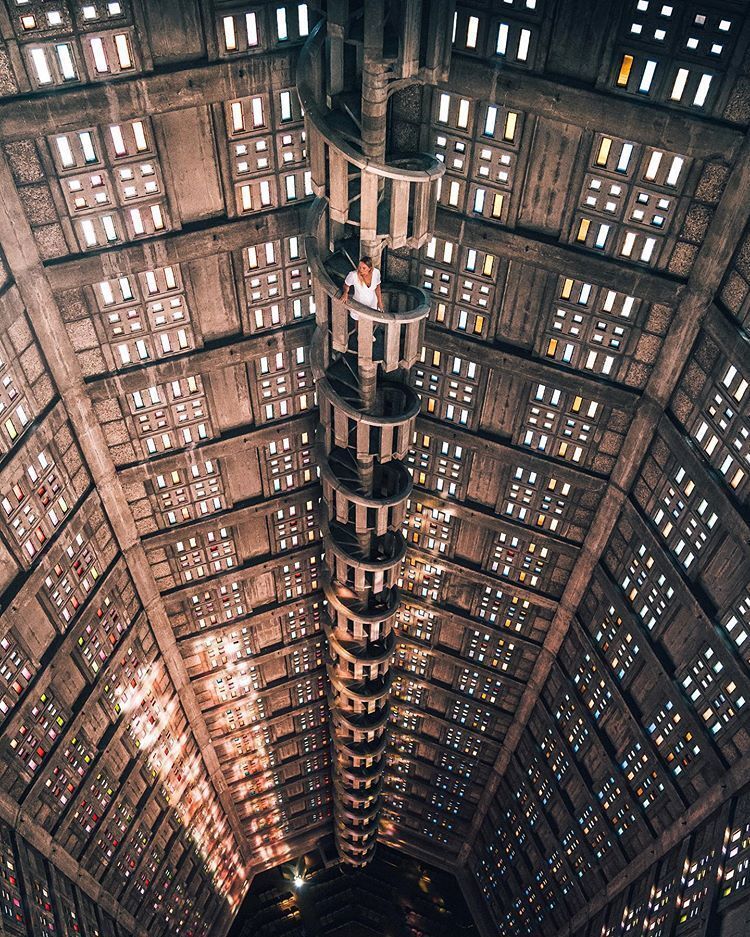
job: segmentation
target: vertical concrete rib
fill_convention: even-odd
[[[396,6],[380,0],[353,13],[340,3],[331,37],[324,21],[312,32],[298,64],[298,90],[305,113],[315,195],[306,250],[313,274],[317,320],[312,354],[320,411],[316,448],[324,495],[319,516],[325,547],[329,697],[334,758],[335,835],[341,860],[359,866],[371,859],[376,842],[386,748],[395,616],[399,602],[397,583],[406,546],[401,530],[412,480],[404,464],[421,401],[405,382],[407,371],[418,357],[430,300],[420,289],[383,282],[383,310],[340,299],[342,281],[362,254],[370,254],[378,267],[386,261],[388,247],[420,247],[430,235],[427,226],[434,213],[417,208],[435,204],[442,163],[421,154],[388,162],[386,124],[390,79],[417,79],[403,62],[419,62],[417,51],[402,38],[407,33],[419,40],[418,30],[405,30]],[[360,71],[350,76],[340,59],[353,46]]]

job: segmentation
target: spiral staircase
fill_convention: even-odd
[[[421,247],[430,236],[443,164],[429,155],[392,153],[387,142],[389,100],[393,92],[414,83],[434,83],[447,73],[452,4],[342,1],[328,4],[328,15],[311,33],[298,62],[298,92],[304,111],[314,194],[306,240],[307,257],[312,272],[317,324],[311,355],[320,415],[315,446],[323,493],[319,519],[325,551],[324,589],[327,601],[326,637],[333,752],[335,838],[341,861],[358,867],[368,864],[375,849],[386,753],[395,616],[399,605],[398,578],[407,547],[401,530],[412,485],[405,463],[421,401],[405,380],[419,354],[430,301],[422,290],[387,278],[387,250]],[[382,311],[341,299],[343,280],[362,255],[369,255],[383,272]]]

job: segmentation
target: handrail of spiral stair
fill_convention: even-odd
[[[351,311],[376,323],[384,323],[418,321],[427,317],[430,307],[430,299],[425,291],[410,284],[388,281],[381,283],[381,292],[386,293],[402,293],[413,297],[415,304],[413,308],[394,312],[376,309],[362,304],[350,298],[345,305]],[[307,233],[305,237],[306,258],[314,277],[332,300],[343,304],[341,297],[341,288],[333,279],[325,267],[320,255],[319,241],[327,242],[327,238],[321,234],[319,229],[323,220],[328,201],[324,196],[317,196],[310,205],[307,222]]]
[[[409,154],[393,158],[385,163],[366,157],[347,141],[343,135],[331,127],[327,119],[328,112],[319,102],[312,80],[315,62],[314,56],[320,53],[326,36],[326,21],[322,18],[311,31],[299,55],[297,67],[297,92],[305,114],[323,139],[345,157],[351,163],[361,169],[382,177],[409,182],[427,183],[442,176],[446,166],[434,156],[425,153]],[[420,168],[404,168],[398,164],[406,162],[421,163]]]

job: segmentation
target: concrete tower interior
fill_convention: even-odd
[[[0,936],[41,937],[748,937],[750,929],[750,7],[746,0],[274,0],[0,0]]]

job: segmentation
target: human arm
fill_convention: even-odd
[[[352,283],[354,282],[352,273],[348,273],[346,277],[344,282],[342,296],[342,301],[346,304],[348,301],[349,294],[351,287]]]
[[[376,297],[378,311],[383,309],[383,303],[381,289],[381,275],[379,270],[376,267],[373,271],[373,284]]]

